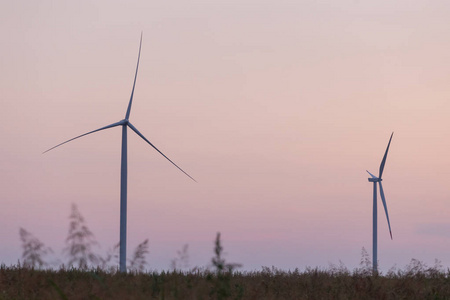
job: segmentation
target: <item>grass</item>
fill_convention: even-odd
[[[39,270],[17,266],[7,267],[3,265],[0,269],[0,299],[334,299],[450,299],[450,271],[439,271],[435,269],[395,271],[383,276],[374,276],[366,270],[358,269],[350,272],[344,268],[324,270],[310,268],[303,271],[284,271],[264,267],[262,271],[246,272],[214,272],[206,270],[195,270],[188,272],[173,271],[169,272],[134,272],[125,274],[94,269],[89,271],[82,271],[77,269]]]
[[[432,268],[414,258],[403,271],[393,268],[385,274],[372,274],[372,264],[366,250],[362,249],[360,267],[352,271],[348,270],[343,264],[332,265],[327,269],[307,268],[303,271],[284,271],[273,268],[263,267],[261,271],[239,272],[240,264],[228,262],[224,259],[220,233],[217,233],[214,245],[214,256],[211,260],[211,269],[194,269],[188,272],[174,270],[165,272],[144,272],[146,263],[145,256],[148,252],[148,239],[140,244],[136,250],[128,273],[121,273],[107,263],[116,255],[110,254],[105,260],[92,253],[90,247],[95,243],[79,212],[76,219],[71,223],[68,240],[69,265],[79,268],[42,269],[50,265],[42,259],[49,251],[40,241],[24,230],[20,231],[24,251],[22,257],[24,263],[14,266],[0,265],[0,299],[168,299],[215,299],[219,300],[230,299],[242,300],[279,299],[420,299],[450,299],[450,269],[445,270],[437,259]],[[173,262],[173,267],[188,265],[187,244]],[[99,267],[89,269],[88,262],[96,263]],[[76,207],[71,210],[77,212]]]

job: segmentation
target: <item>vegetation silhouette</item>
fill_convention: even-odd
[[[330,264],[328,269],[306,267],[303,272],[298,269],[285,271],[272,267],[262,267],[262,271],[236,271],[243,265],[226,261],[220,233],[216,235],[210,267],[206,268],[194,268],[188,271],[179,269],[188,265],[188,244],[183,246],[176,259],[172,260],[172,271],[149,271],[145,269],[148,264],[145,257],[149,252],[149,243],[148,238],[138,245],[130,262],[129,273],[118,272],[118,246],[112,247],[104,258],[92,251],[98,244],[78,209],[73,204],[70,219],[70,224],[64,252],[69,260],[68,267],[61,265],[57,269],[45,260],[53,252],[29,232],[22,228],[19,232],[23,247],[22,260],[15,266],[0,265],[0,299],[186,299],[271,299],[450,299],[450,268],[444,268],[438,259],[432,267],[414,258],[403,270],[394,266],[385,274],[372,272],[372,263],[366,249],[362,248],[359,268],[350,271],[341,261],[338,265]],[[116,263],[114,268],[110,263]]]
[[[75,204],[72,204],[69,229],[67,238],[66,239],[66,246],[62,251],[68,256],[69,260],[68,263],[69,267],[75,266],[80,269],[84,270],[88,269],[89,265],[98,265],[101,260],[98,254],[93,253],[94,246],[98,246],[93,233],[88,228],[83,217]]]
[[[171,269],[175,271],[177,270],[181,271],[185,271],[189,270],[190,265],[189,262],[189,254],[188,250],[189,246],[190,245],[187,244],[183,245],[182,249],[177,251],[177,257],[171,260]]]
[[[45,267],[49,265],[45,260],[45,256],[53,252],[51,248],[45,246],[40,240],[35,237],[30,233],[21,227],[19,230],[20,240],[21,238],[23,252],[22,253],[22,263],[24,267],[29,268],[40,268]]]
[[[47,246],[25,229],[20,228],[19,233],[20,239],[22,243],[22,260],[18,263],[25,268],[52,268],[71,269],[76,268],[82,270],[88,270],[94,268],[98,268],[105,271],[114,272],[118,270],[119,256],[119,242],[112,248],[108,250],[105,256],[99,254],[94,252],[94,248],[100,247],[94,235],[87,225],[85,220],[75,204],[72,204],[69,219],[69,227],[67,236],[65,240],[66,245],[62,251],[62,255],[67,258],[66,264],[61,264],[59,258],[52,262],[49,261],[49,256],[54,253],[52,249]],[[149,252],[148,245],[148,239],[137,246],[130,261],[131,263],[129,270],[137,272],[143,272],[147,264],[146,260],[146,256]]]
[[[132,260],[131,258],[129,269],[132,271],[137,272],[144,272],[145,267],[147,264],[145,256],[149,253],[148,246],[148,239],[146,239],[146,240],[138,245],[135,250],[133,256]]]
[[[22,265],[8,267],[0,265],[0,299],[163,299],[167,300],[180,299],[239,299],[243,300],[258,299],[381,299],[450,299],[450,269],[444,270],[438,260],[432,268],[414,258],[403,270],[393,269],[386,273],[373,276],[371,272],[363,271],[359,268],[351,271],[341,265],[330,269],[308,268],[304,270],[283,271],[276,268],[263,267],[261,271],[243,272],[194,269],[188,272],[173,271],[133,272],[125,273],[105,271],[99,268],[87,270],[62,268],[58,270],[29,268]],[[227,277],[218,277],[219,273]],[[363,270],[367,267],[361,266]]]

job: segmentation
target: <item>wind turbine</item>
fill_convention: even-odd
[[[71,141],[87,135],[93,133],[118,126],[122,126],[122,136],[121,159],[121,174],[120,197],[120,254],[119,258],[120,268],[120,272],[126,272],[126,242],[127,234],[126,230],[127,220],[127,126],[132,130],[178,169],[194,181],[196,180],[188,174],[172,161],[139,132],[137,128],[130,123],[129,120],[132,103],[136,81],[138,70],[141,49],[142,41],[142,32],[141,34],[139,51],[135,76],[131,95],[125,117],[123,120],[114,123],[75,137],[57,145],[43,152],[44,153]]]
[[[373,182],[373,272],[376,273],[377,271],[377,183],[379,184],[380,190],[380,194],[386,215],[387,220],[390,234],[392,241],[392,233],[388,213],[385,197],[381,181],[382,181],[382,175],[384,168],[389,148],[392,139],[393,133],[392,132],[387,148],[380,165],[379,171],[379,175],[378,177],[366,170],[370,174],[371,178],[367,178],[369,182]]]

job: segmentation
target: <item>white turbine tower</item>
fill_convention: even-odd
[[[141,34],[139,51],[135,76],[131,95],[125,117],[123,120],[114,123],[75,137],[57,145],[45,151],[44,153],[71,141],[92,133],[118,126],[122,126],[122,136],[121,159],[121,174],[120,197],[120,255],[119,259],[120,265],[120,272],[126,272],[126,238],[127,234],[126,230],[127,220],[127,126],[132,130],[178,169],[194,181],[196,180],[184,171],[158,149],[139,132],[137,128],[132,125],[129,121],[129,119],[138,70],[142,41],[142,32]]]
[[[373,272],[376,273],[377,271],[377,183],[379,184],[380,190],[380,194],[386,215],[388,225],[391,238],[392,240],[392,233],[389,219],[387,206],[383,189],[381,181],[382,181],[382,175],[384,168],[389,148],[392,139],[393,133],[392,133],[385,153],[379,168],[379,175],[378,177],[366,170],[371,176],[371,178],[368,178],[369,182],[373,182]]]

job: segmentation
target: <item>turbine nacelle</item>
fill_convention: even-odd
[[[369,172],[367,169],[366,171],[371,177],[372,178],[368,178],[369,182],[378,182],[382,181],[382,179]]]
[[[380,182],[383,180],[380,178],[368,178],[368,181],[371,182]]]

